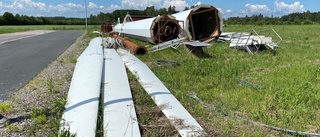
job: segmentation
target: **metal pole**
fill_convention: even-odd
[[[153,17],[155,18],[150,18],[142,20],[127,22],[121,24],[117,24],[114,28],[114,31],[118,33],[124,34],[124,36],[126,36],[144,41],[146,41],[152,43],[160,43],[168,41],[177,38],[179,34],[179,29],[177,28],[180,28],[178,20],[177,21],[174,17],[167,15],[162,15],[164,16]]]
[[[207,136],[203,128],[199,124],[191,115],[173,95],[165,86],[155,74],[150,70],[148,66],[143,63],[143,62],[133,55],[128,53],[127,51],[120,48],[116,51],[118,52],[127,68],[134,74],[138,81],[159,107],[165,107],[161,110],[164,115],[168,118],[171,123],[178,131],[182,137],[194,137]]]
[[[103,73],[103,48],[101,47],[102,41],[102,37],[96,37],[90,41],[89,45],[79,57],[75,67],[72,79],[68,93],[67,101],[61,122],[62,126],[61,125],[60,130],[67,129],[70,133],[75,134],[80,137],[95,137],[96,135],[95,129],[97,128],[97,118],[98,114],[100,93],[101,82],[101,77]]]
[[[86,16],[85,20],[86,24],[86,32],[88,29],[87,16],[87,7],[86,0],[85,1],[85,6]]]

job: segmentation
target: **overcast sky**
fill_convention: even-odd
[[[167,8],[171,5],[176,7],[176,10],[182,10],[186,7],[202,3],[203,4],[208,4],[212,5],[220,10],[224,18],[232,17],[237,16],[249,16],[260,13],[266,16],[280,16],[291,13],[296,12],[303,12],[309,10],[312,12],[320,11],[320,0],[299,0],[301,1],[293,0],[260,0],[262,1],[254,0],[86,0],[86,2],[88,9],[88,15],[92,14],[96,15],[102,12],[111,12],[117,9],[138,9],[142,10],[149,6],[155,6],[157,9],[162,8]],[[15,14],[25,15],[32,16],[54,16],[77,17],[85,18],[85,0],[1,0],[0,3],[0,12],[1,16],[5,11]]]

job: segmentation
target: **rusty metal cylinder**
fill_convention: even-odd
[[[101,25],[101,32],[106,33],[108,33],[112,31],[112,24],[110,23],[105,24],[105,23]]]
[[[139,46],[136,44],[120,36],[115,33],[113,33],[112,36],[117,39],[123,42],[124,45],[132,54],[137,55],[144,55],[148,53],[147,48],[143,46]]]
[[[112,24],[111,23],[107,23],[106,26],[106,32],[108,33],[112,31]]]
[[[106,31],[106,24],[102,24],[101,27],[101,32],[105,33]]]

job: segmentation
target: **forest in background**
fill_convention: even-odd
[[[320,12],[313,12],[307,11],[302,13],[293,13],[279,17],[273,17],[265,16],[261,14],[249,16],[241,17],[230,17],[224,20],[225,25],[301,25],[320,24]],[[9,12],[5,12],[0,18],[0,25],[85,25],[85,18],[70,18],[61,16],[53,17],[37,17],[17,14],[13,15],[13,14]],[[116,10],[111,13],[105,13],[101,12],[97,15],[93,15],[91,14],[88,18],[88,25],[100,25],[107,22],[115,23],[119,18],[123,19],[128,12],[130,15],[141,16],[154,16],[166,14],[170,15],[178,12],[175,6],[170,6],[167,8],[154,9],[156,8],[153,6],[147,8],[144,10]],[[188,10],[195,7],[193,6],[191,8],[187,7],[183,10]]]

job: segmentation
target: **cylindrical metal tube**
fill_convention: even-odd
[[[186,34],[188,37],[190,41],[194,40],[198,40],[201,41],[216,37],[220,35],[223,28],[223,20],[221,14],[218,10],[218,9],[210,5],[202,4],[201,4],[199,5],[193,9],[192,9],[185,11],[180,12],[172,15],[173,16],[179,21],[184,21],[180,23],[180,24],[186,32]]]
[[[106,24],[106,32],[108,33],[112,31],[112,24],[110,22]]]
[[[167,15],[162,15],[164,16],[160,16],[152,18],[136,21],[121,23],[123,24],[118,24],[114,27],[114,31],[124,35],[125,36],[140,40],[145,41],[152,43],[160,43],[168,41],[177,38],[180,32],[180,27],[178,21],[171,16]]]
[[[103,73],[103,56],[102,37],[96,37],[90,41],[89,45],[79,57],[76,64],[68,93],[67,102],[62,117],[60,130],[64,130],[68,129],[71,134],[77,134],[77,136],[96,136],[97,120],[99,105],[99,101],[101,85],[101,77]]]
[[[102,24],[101,27],[101,32],[106,33],[106,24]]]
[[[137,55],[144,55],[148,53],[147,48],[143,46],[139,46],[134,43],[133,43],[130,41],[120,36],[115,33],[112,34],[113,37],[118,39],[118,40],[122,41],[124,45],[132,54]]]

